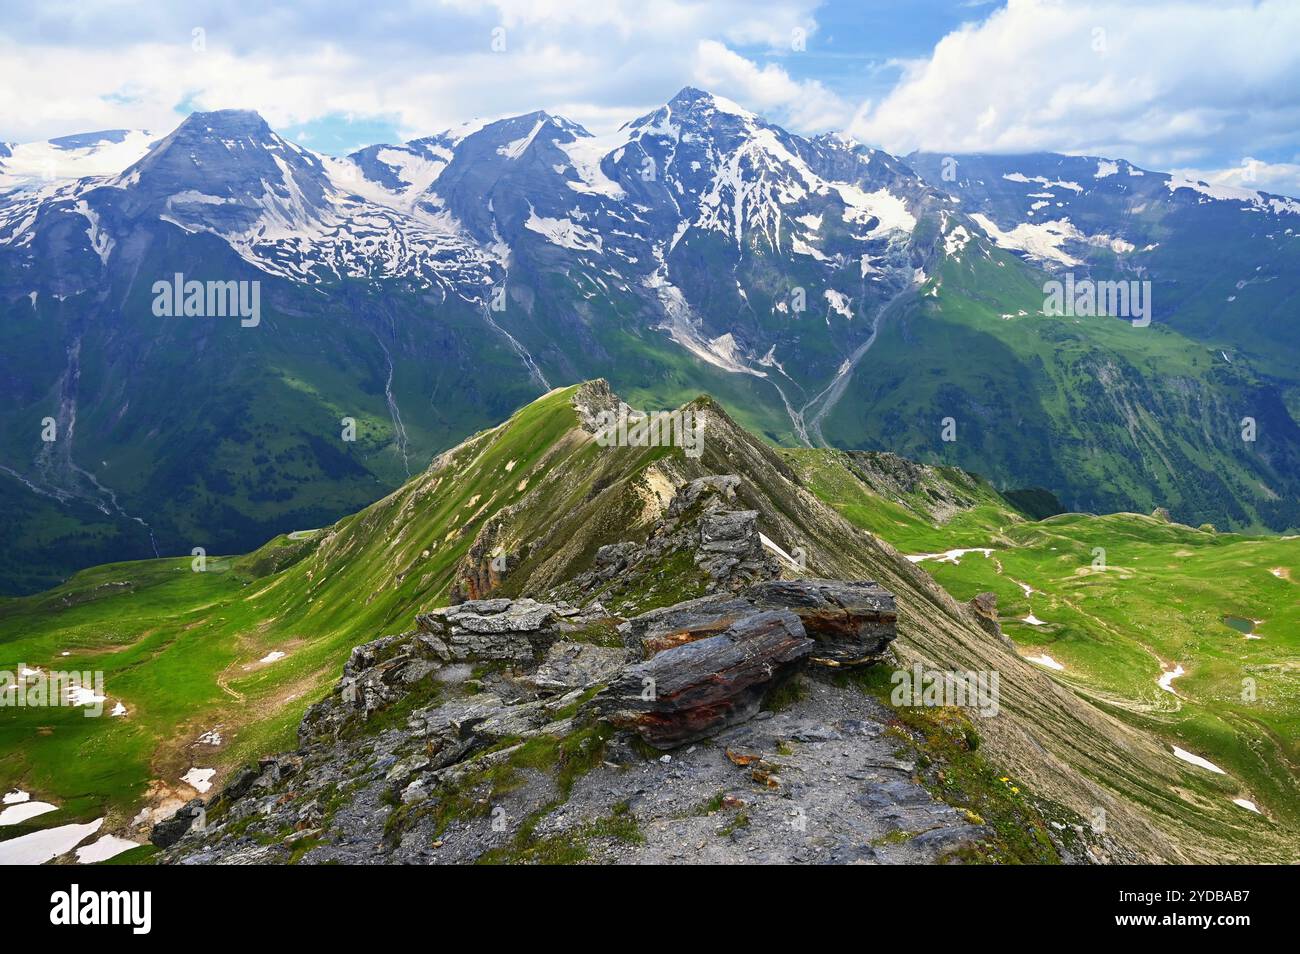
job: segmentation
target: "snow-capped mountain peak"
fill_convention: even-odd
[[[143,130],[108,130],[69,136],[38,142],[0,144],[0,192],[18,188],[40,188],[55,182],[114,175],[140,159],[160,137]]]

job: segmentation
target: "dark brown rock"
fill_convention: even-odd
[[[624,623],[620,628],[626,646],[637,651],[646,659],[664,650],[719,634],[741,619],[752,615],[756,612],[753,603],[738,596],[717,595],[703,597],[647,612]]]
[[[741,595],[763,609],[787,608],[798,615],[807,633],[817,644],[812,654],[813,661],[828,665],[851,665],[875,661],[895,637],[897,614],[894,596],[873,581],[794,580],[776,580],[753,585]]]
[[[996,594],[992,592],[984,592],[977,595],[969,601],[968,606],[975,616],[977,621],[982,628],[1008,646],[1014,646],[1013,641],[1003,633],[1000,625]]]
[[[661,651],[646,661],[624,669],[618,679],[592,701],[596,711],[616,726],[636,731],[646,742],[664,750],[710,736],[725,727],[755,715],[766,694],[792,675],[814,647],[798,617],[787,611],[757,612],[737,621],[719,633]]]

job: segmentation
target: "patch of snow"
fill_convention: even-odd
[[[76,685],[67,687],[67,700],[72,705],[92,706],[105,702],[105,697],[97,694],[90,687]]]
[[[620,199],[625,195],[623,188],[605,174],[601,167],[602,160],[611,153],[627,144],[627,136],[620,131],[612,136],[601,137],[593,136],[578,136],[572,143],[558,143],[559,148],[567,155],[578,178],[567,182],[568,187],[576,192],[599,195]]]
[[[762,545],[774,553],[774,554],[788,565],[796,569],[803,570],[802,565],[791,556],[781,547],[765,535],[760,532],[759,536]]]
[[[1164,690],[1173,694],[1178,695],[1172,686],[1173,680],[1185,674],[1185,671],[1180,664],[1176,664],[1174,669],[1164,671],[1158,681],[1159,687]]]
[[[14,825],[32,818],[57,810],[57,806],[49,803],[38,801],[24,801],[19,803],[11,805],[0,812],[0,826],[7,826]]]
[[[91,844],[76,849],[76,861],[81,864],[94,864],[116,856],[135,847],[139,847],[139,843],[135,842],[111,834],[102,836]]]
[[[1079,193],[1083,191],[1082,186],[1072,181],[1051,181],[1042,176],[1032,177],[1026,177],[1023,173],[1014,172],[1009,174],[1005,174],[1001,177],[1006,180],[1021,183],[1036,183],[1049,188],[1064,188]]]
[[[36,865],[43,864],[70,851],[87,838],[98,831],[105,819],[101,819],[85,824],[72,824],[37,831],[15,838],[0,842],[0,865]]]
[[[1052,658],[1048,654],[1044,653],[1037,656],[1030,656],[1024,657],[1029,661],[1043,666],[1056,671],[1064,671],[1066,667]]]
[[[573,250],[598,252],[602,251],[603,241],[600,235],[591,232],[567,219],[548,218],[540,216],[530,206],[530,215],[525,224],[526,228],[543,236],[553,244]]]
[[[987,216],[981,213],[973,213],[971,217],[982,227],[999,247],[1024,252],[1032,258],[1055,261],[1068,266],[1077,266],[1081,262],[1060,248],[1067,241],[1084,241],[1085,237],[1067,218],[1039,223],[1021,223],[1005,233]]]
[[[115,241],[100,229],[98,214],[90,208],[85,199],[77,200],[76,209],[88,222],[86,233],[90,241],[92,249],[96,252],[102,263],[106,265],[112,250],[115,245]]]
[[[856,224],[864,224],[872,218],[878,219],[878,224],[868,231],[867,235],[874,237],[893,231],[912,233],[916,226],[916,219],[908,210],[905,202],[884,188],[870,194],[853,184],[832,182],[828,184],[839,193],[846,206],[843,216],[844,221]]]
[[[258,661],[264,664],[269,664],[284,658],[287,654],[282,651],[275,650],[277,651],[272,651]]]
[[[30,794],[21,790],[16,789],[3,795],[3,804],[7,805],[25,802],[30,800]]]
[[[958,564],[963,556],[969,553],[981,553],[986,557],[990,557],[993,548],[960,548],[938,553],[930,553],[905,556],[907,560],[913,563],[917,563],[929,560]]]
[[[1112,237],[1106,234],[1096,234],[1098,235],[1089,236],[1087,240],[1089,244],[1104,247],[1108,247],[1117,254],[1126,254],[1135,250],[1135,245],[1121,238],[1116,237]]]
[[[192,787],[201,794],[206,793],[211,787],[211,780],[216,773],[216,769],[208,769],[193,767],[180,779]]]
[[[1100,158],[1094,178],[1100,179],[1117,174],[1119,170],[1118,163]]]
[[[1030,625],[1039,626],[1047,625],[1047,622],[1038,618],[1032,613],[1033,612],[1022,618],[1022,621]]]
[[[517,160],[532,142],[548,119],[543,116],[537,120],[532,130],[524,136],[518,139],[497,148],[496,153],[512,160]]]
[[[1178,759],[1205,769],[1217,774],[1227,774],[1226,772],[1211,762],[1201,757],[1186,751],[1177,746],[1172,746],[1173,753]]]
[[[791,237],[791,249],[793,253],[809,256],[819,261],[828,261],[827,257],[819,250],[809,245],[797,236]]]
[[[415,197],[425,193],[436,180],[449,163],[452,154],[446,151],[446,158],[430,159],[405,149],[381,149],[376,152],[376,159],[393,169],[399,179],[407,184],[405,192]]]
[[[944,240],[945,253],[950,257],[956,256],[973,238],[963,225],[958,225],[945,235]]]
[[[1247,810],[1258,814],[1262,814],[1254,802],[1250,800],[1242,798],[1232,799],[1234,804]]]
[[[848,296],[834,289],[828,289],[824,291],[824,296],[829,305],[831,311],[841,315],[846,318],[851,320],[853,316],[851,305],[852,299]]]
[[[76,148],[65,148],[48,141],[25,143],[11,146],[11,155],[0,161],[0,189],[13,187],[24,188],[36,187],[53,181],[117,175],[142,158],[159,138],[144,130],[128,130],[117,143],[106,139]]]
[[[1300,203],[1293,199],[1266,195],[1258,191],[1220,184],[1215,184],[1193,179],[1183,174],[1174,173],[1166,181],[1166,186],[1172,194],[1181,189],[1188,189],[1212,200],[1243,202],[1248,205],[1251,211],[1260,211],[1275,214],[1300,214]]]

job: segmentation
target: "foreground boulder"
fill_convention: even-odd
[[[894,596],[872,581],[797,580],[777,580],[757,584],[746,591],[745,596],[761,608],[785,607],[796,614],[817,645],[812,655],[815,662],[835,666],[875,662],[895,637],[897,614]]]
[[[855,665],[876,661],[895,637],[897,614],[893,596],[872,581],[776,580],[757,583],[736,595],[708,596],[650,612],[630,620],[620,628],[626,646],[647,659],[665,650],[712,636],[759,610],[789,610],[798,616],[808,636],[817,642],[811,655],[814,662],[832,666]]]
[[[417,631],[384,637],[353,649],[334,694],[308,708],[298,732],[302,745],[319,735],[337,736],[344,728],[365,722],[453,664],[494,663],[530,668],[547,658],[549,649],[568,634],[606,618],[605,610],[597,603],[583,611],[566,604],[500,598],[468,601],[416,616]],[[558,671],[564,660],[556,660],[544,675],[550,679],[545,688],[553,692],[563,690],[572,674]],[[575,670],[580,673],[586,668],[609,664],[587,653]]]
[[[765,696],[792,675],[812,650],[815,642],[808,638],[798,616],[788,611],[766,611],[752,614],[729,625],[722,632],[663,650],[644,662],[625,667],[607,689],[594,699],[594,710],[616,727],[634,730],[648,743],[662,750],[705,738],[729,725],[749,718],[757,712]]]

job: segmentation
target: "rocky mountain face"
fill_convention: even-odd
[[[37,590],[90,563],[164,553],[247,551],[272,533],[328,524],[416,473],[436,453],[556,385],[607,375],[637,405],[670,406],[704,390],[738,408],[744,424],[774,442],[885,450],[982,471],[1003,487],[1042,485],[1070,509],[1171,508],[1182,519],[1228,526],[1297,527],[1294,478],[1300,454],[1293,353],[1300,344],[1284,312],[1294,265],[1296,203],[1263,194],[1232,194],[1103,159],[959,157],[951,179],[941,156],[897,158],[837,136],[798,137],[722,98],[688,87],[659,108],[601,137],[545,111],[471,125],[335,159],[283,139],[253,112],[194,113],[166,137],[119,131],[14,147],[0,158],[0,316],[14,345],[0,359],[0,515],[15,546],[0,562],[0,590]],[[1121,337],[1114,321],[1044,321],[1042,283],[1061,272],[1155,280],[1156,331]],[[154,313],[154,283],[181,277],[201,282],[259,282],[261,314],[255,328],[223,317],[161,318]],[[1243,448],[1241,417],[1257,420],[1259,438]],[[961,422],[955,443],[939,437],[944,418]],[[42,439],[44,418],[55,419],[56,440]]]
[[[1165,321],[1196,340],[1225,349],[1225,364],[1239,351],[1272,375],[1289,381],[1299,345],[1285,303],[1294,295],[1300,259],[1300,201],[1254,189],[1213,184],[1187,177],[1139,168],[1126,160],[1052,154],[942,156],[927,153],[908,156],[908,161],[927,182],[957,200],[999,246],[1015,251],[1054,273],[1075,270],[1079,277],[1151,281],[1155,320]]]

